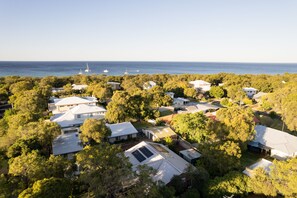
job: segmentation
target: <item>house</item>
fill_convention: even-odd
[[[49,110],[52,111],[53,114],[57,114],[65,112],[74,107],[81,104],[92,105],[96,105],[98,101],[97,100],[95,97],[81,97],[71,96],[73,97],[59,98],[53,98],[53,102],[48,104]]]
[[[142,130],[145,135],[150,139],[154,141],[158,141],[163,140],[168,137],[172,139],[172,140],[176,140],[177,139],[177,135],[170,127],[164,126],[158,126],[156,127],[152,127],[145,129]]]
[[[161,181],[165,184],[168,184],[175,175],[180,175],[186,171],[191,164],[189,163],[165,146],[157,143],[143,141],[129,149],[124,152],[125,156],[128,157],[132,165],[132,169],[136,172],[139,165],[146,165],[153,168],[157,172],[151,177],[155,181]]]
[[[52,89],[52,93],[56,93],[64,91],[64,88],[61,87],[59,88],[52,87],[51,91]]]
[[[138,132],[135,127],[130,123],[132,122],[125,122],[121,123],[111,124],[106,124],[106,125],[111,131],[111,136],[108,137],[109,142],[112,143],[116,142],[117,141],[125,140],[138,137],[137,136]]]
[[[194,80],[196,81],[191,81],[189,82],[193,87],[196,91],[206,92],[210,90],[211,86],[211,83],[201,80]]]
[[[243,89],[243,90],[247,95],[250,99],[251,98],[259,91],[257,89],[250,87],[246,87],[244,88]]]
[[[156,83],[152,81],[149,81],[145,83],[144,82],[143,89],[147,90],[152,88],[157,85]]]
[[[212,112],[217,110],[221,107],[218,107],[218,106],[207,103],[198,103],[197,105],[196,103],[196,108],[197,106],[198,110],[204,112],[202,113]]]
[[[174,98],[173,102],[173,106],[176,107],[182,107],[186,105],[190,102],[189,100],[184,98],[178,97],[179,98]]]
[[[269,93],[259,92],[257,94],[253,95],[252,99],[253,99],[258,102],[260,102],[262,97],[267,95]]]
[[[175,93],[173,92],[165,92],[165,94],[169,96],[173,99],[174,99],[174,97]]]
[[[192,164],[195,164],[197,160],[201,157],[201,154],[199,152],[192,148],[189,149],[181,150],[179,153],[181,157],[187,161]]]
[[[185,110],[183,111],[178,111],[178,113],[192,113],[201,112],[205,113],[209,112],[213,112],[219,109],[221,107],[218,107],[218,106],[207,103],[196,103],[192,102],[190,103],[186,103],[189,105],[184,107]]]
[[[74,107],[63,113],[52,116],[50,120],[53,122],[55,122],[60,125],[62,129],[65,128],[74,127],[78,127],[82,125],[84,121],[88,118],[100,119],[104,119],[105,113],[106,113],[106,109],[95,105],[91,105],[81,104],[79,105]]]
[[[120,90],[121,89],[120,84],[119,82],[107,82],[107,84],[111,86],[112,90]]]
[[[260,125],[256,125],[255,129],[256,133],[255,139],[252,142],[248,143],[248,148],[251,150],[260,151],[264,151],[268,153],[274,158],[282,160],[291,157],[297,156],[297,137],[289,134],[285,132],[281,131],[275,129]]]
[[[72,84],[72,90],[76,90],[80,91],[85,89],[89,86],[87,85],[80,85]]]
[[[78,152],[82,150],[83,148],[81,141],[79,138],[79,134],[77,133],[69,133],[67,134],[63,134],[54,139],[52,145],[53,151],[53,155],[55,156],[60,155],[67,156],[68,159],[73,159],[73,155]]]
[[[267,160],[262,158],[263,159],[261,159],[255,163],[248,167],[247,166],[243,172],[245,174],[250,177],[252,177],[254,173],[255,170],[259,168],[265,169],[263,170],[267,173],[271,172],[270,171],[270,169],[273,164],[273,163]]]

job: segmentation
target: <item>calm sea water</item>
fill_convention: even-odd
[[[90,74],[123,75],[126,70],[130,74],[155,74],[159,73],[178,74],[190,73],[205,74],[211,74],[223,72],[242,74],[281,74],[286,72],[291,73],[297,73],[297,64],[284,64],[280,63],[276,64],[266,63],[241,63],[199,62],[109,62],[98,61],[94,62],[88,62],[89,67],[91,71]],[[80,70],[85,71],[87,62],[25,62],[0,61],[0,76],[16,75],[23,76],[34,76],[38,77],[47,76],[69,76],[78,74]],[[109,72],[107,73],[103,72],[106,68]]]

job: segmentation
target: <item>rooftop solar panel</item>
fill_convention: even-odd
[[[153,154],[151,151],[144,146],[138,149],[148,158],[152,156]]]
[[[144,161],[146,158],[137,150],[133,152],[132,151],[132,155],[140,162]]]

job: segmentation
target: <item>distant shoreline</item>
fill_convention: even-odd
[[[89,74],[93,74],[98,75],[103,74],[111,76],[120,76],[127,72],[132,75],[141,74],[212,74],[223,73],[246,74],[274,74],[297,73],[297,63],[257,63],[213,62],[157,62],[149,61],[151,62],[131,61],[83,61],[0,61],[0,76],[31,76],[35,77],[54,76],[68,76],[77,75],[80,71],[84,72],[86,68],[86,63],[88,63],[91,71]],[[103,70],[108,70],[108,73],[104,73]]]

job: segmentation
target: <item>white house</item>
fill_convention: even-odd
[[[52,93],[56,93],[64,91],[64,88],[60,87],[61,88],[52,87],[51,91],[52,89]]]
[[[243,90],[247,95],[250,99],[251,98],[256,94],[257,94],[258,90],[252,87],[247,87],[243,88]]]
[[[83,146],[80,139],[79,138],[79,134],[77,133],[70,133],[66,134],[63,134],[54,139],[52,145],[53,151],[53,155],[55,156],[60,155],[67,156],[68,159],[72,159],[74,154],[77,152],[81,151],[83,148]]]
[[[249,149],[256,149],[270,153],[271,157],[278,159],[284,159],[297,156],[297,137],[289,134],[285,132],[281,131],[275,129],[260,125],[257,125],[255,128],[256,134],[255,139],[251,142],[248,145]]]
[[[158,141],[163,140],[168,137],[169,138],[173,139],[171,140],[175,140],[177,139],[177,135],[170,127],[164,126],[155,126],[157,127],[152,127],[145,129],[142,130],[145,135],[150,139],[154,141]]]
[[[89,86],[87,85],[80,85],[72,84],[72,90],[79,90],[80,91],[85,89]]]
[[[267,173],[271,172],[270,171],[270,169],[273,164],[273,163],[267,160],[262,158],[263,159],[261,159],[255,163],[248,167],[247,166],[243,172],[245,174],[250,177],[252,177],[254,173],[255,170],[259,168],[265,169],[263,170]]]
[[[134,126],[129,122],[125,122],[121,123],[111,124],[106,124],[106,125],[111,131],[111,136],[108,137],[109,142],[112,143],[113,143],[117,141],[125,140],[138,137],[137,136],[138,132]]]
[[[97,100],[95,97],[81,97],[71,96],[73,97],[59,98],[55,98],[53,99],[53,103],[49,103],[48,105],[50,112],[51,110],[53,114],[57,114],[65,112],[74,107],[81,104],[92,105],[96,105],[98,101]]]
[[[52,116],[50,120],[53,122],[55,122],[61,126],[61,128],[65,128],[78,126],[82,125],[84,121],[88,118],[100,119],[104,119],[105,113],[106,113],[106,109],[105,108],[93,105],[80,104],[80,105],[74,107],[63,113]]]
[[[204,92],[209,91],[211,87],[211,83],[201,80],[194,80],[196,81],[192,81],[188,82],[194,87],[195,90],[196,88],[196,91],[200,91]]]
[[[196,108],[197,106],[198,111],[202,111],[204,113],[212,111],[215,111],[219,109],[221,107],[218,107],[218,106],[207,103],[198,103],[197,105],[196,103]]]
[[[152,81],[149,81],[145,83],[144,82],[143,89],[147,90],[152,88],[157,85],[156,83]]]
[[[147,142],[143,141],[129,149],[124,152],[125,156],[128,157],[132,165],[132,169],[136,172],[139,165],[146,165],[153,168],[157,172],[151,177],[155,181],[161,181],[165,183],[163,184],[168,184],[175,175],[179,175],[185,172],[191,164],[186,161],[165,146],[161,144],[151,142]]]
[[[107,82],[107,84],[111,86],[112,90],[120,90],[121,89],[120,84],[119,82]]]
[[[269,93],[259,92],[257,94],[253,95],[253,97],[252,98],[258,102],[260,101],[262,97],[267,95]]]
[[[182,107],[186,105],[190,102],[188,99],[179,97],[178,98],[174,98],[173,102],[173,106],[176,107]]]

